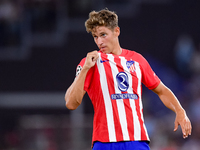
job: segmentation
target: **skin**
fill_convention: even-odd
[[[120,55],[122,52],[119,42],[118,37],[120,34],[120,28],[118,27],[114,28],[113,31],[108,28],[107,28],[103,26],[99,27],[96,27],[95,31],[94,29],[92,33],[92,34],[94,38],[94,40],[100,51],[104,53],[110,53],[116,55]]]
[[[157,94],[165,106],[175,112],[176,116],[174,124],[174,131],[177,131],[179,124],[180,126],[183,134],[183,138],[187,138],[189,134],[190,135],[191,135],[192,129],[191,123],[185,111],[182,107],[178,100],[171,90],[167,87],[161,82],[156,88],[151,91],[155,92]],[[76,78],[69,88],[67,90],[65,95],[66,107],[71,110],[73,110],[77,108],[81,103],[84,95],[85,95],[86,91],[84,89],[84,83],[87,73],[88,72],[90,68],[94,66],[99,56],[97,50],[90,52],[87,54],[85,63],[80,73]],[[116,55],[120,55],[122,52],[122,50],[119,43],[118,37],[120,34],[120,28],[116,26],[113,30],[103,26],[100,26],[95,28],[92,33],[94,40],[98,47],[101,52],[106,53],[110,53]]]
[[[155,92],[157,94],[165,106],[175,112],[176,116],[174,124],[174,131],[177,131],[179,125],[180,125],[182,130],[183,136],[183,138],[187,138],[189,134],[190,135],[191,135],[192,129],[191,123],[189,119],[186,114],[185,110],[184,110],[176,97],[171,90],[167,87],[161,82],[156,88],[151,91]]]

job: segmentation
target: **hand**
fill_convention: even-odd
[[[174,131],[177,131],[179,125],[180,125],[182,130],[183,136],[183,138],[187,138],[189,134],[190,135],[191,135],[192,129],[191,123],[185,112],[185,111],[181,112],[180,112],[176,114],[176,117],[175,122]]]
[[[84,68],[89,69],[94,66],[99,56],[97,51],[94,51],[90,52],[87,54],[85,63],[83,67]]]

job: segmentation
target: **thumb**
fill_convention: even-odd
[[[175,131],[177,131],[178,127],[178,122],[175,121],[174,125],[175,123],[174,130]]]

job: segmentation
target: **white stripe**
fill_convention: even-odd
[[[139,63],[137,62],[135,62],[136,72],[136,74],[138,78],[138,84],[137,91],[139,98],[139,102],[140,110],[141,118],[143,121],[144,122],[143,114],[142,110],[143,108],[141,96],[141,77],[142,79],[141,71],[139,65]],[[143,123],[143,126],[145,130],[147,138],[149,139],[145,125]]]
[[[100,79],[101,87],[103,94],[105,106],[107,122],[108,128],[109,138],[110,142],[116,142],[115,126],[114,125],[113,112],[111,100],[109,93],[108,88],[106,77],[105,69],[103,63],[100,63],[101,57],[100,53],[99,55],[99,58],[97,62],[98,69],[100,74]]]
[[[141,129],[139,120],[137,115],[135,103],[135,100],[130,99],[129,102],[130,102],[130,106],[132,110],[133,119],[134,133],[134,139],[137,140],[135,139],[140,140],[141,138]],[[128,60],[125,60],[123,64],[124,68],[125,71],[128,72],[129,83],[129,87],[132,87],[130,88],[129,88],[127,92],[132,94],[136,94],[133,92],[132,85],[133,81],[132,80],[132,76],[129,69],[126,67],[126,61]]]
[[[128,128],[126,116],[125,108],[124,104],[123,99],[117,99],[116,102],[118,110],[119,118],[122,131],[124,141],[125,140],[130,140],[129,134],[128,132]],[[115,62],[114,62],[114,58],[113,55],[108,55],[109,60],[111,60],[111,64],[110,62],[113,77],[114,81],[115,89],[115,93],[121,93],[121,92],[118,87],[117,85],[116,76],[119,72]],[[112,63],[113,61],[114,63]]]
[[[134,139],[137,140],[141,140],[141,128],[138,115],[137,114],[135,103],[135,102],[131,104],[131,105],[135,111],[134,112],[134,129],[138,129],[136,130],[134,130]],[[140,84],[141,80],[141,74],[139,65],[136,61],[135,64],[135,69],[138,80],[137,91],[139,98],[140,100],[141,96],[141,86],[140,88],[141,82]]]

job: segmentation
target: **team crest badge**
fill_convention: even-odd
[[[127,67],[129,70],[129,71],[133,73],[135,70],[135,62],[131,60],[126,62]]]

